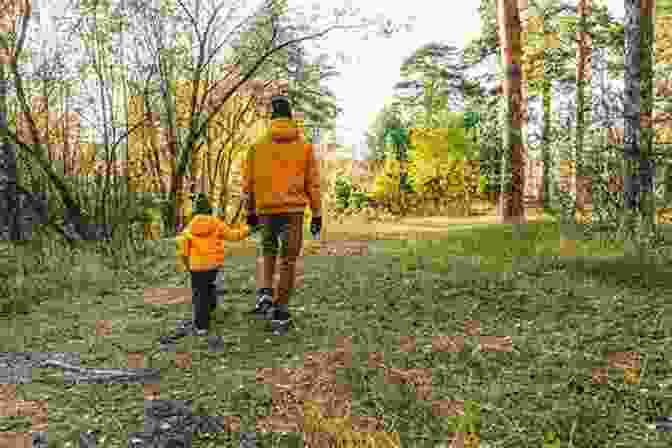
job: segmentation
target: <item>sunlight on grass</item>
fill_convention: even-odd
[[[381,253],[402,257],[406,266],[415,266],[415,260],[419,254],[432,259],[439,271],[444,271],[457,258],[471,258],[471,264],[476,264],[488,272],[509,272],[519,262],[533,263],[537,258],[549,258],[561,256],[561,241],[558,227],[552,223],[530,223],[517,230],[512,226],[488,225],[470,229],[458,229],[445,235],[440,239],[428,240],[414,239],[402,241],[386,240],[381,247]],[[623,255],[623,245],[618,242],[608,242],[592,240],[577,240],[575,257],[618,257]]]

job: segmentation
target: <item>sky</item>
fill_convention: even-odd
[[[477,10],[480,0],[449,1],[450,8],[437,11],[437,0],[414,0],[409,8],[409,2],[395,2],[387,0],[369,0],[355,4],[346,0],[320,0],[319,5],[320,12],[343,5],[357,7],[364,16],[371,17],[379,13],[396,21],[407,23],[410,15],[414,17],[413,28],[410,32],[402,31],[389,38],[374,37],[364,42],[358,34],[335,31],[320,42],[315,56],[323,52],[330,56],[329,60],[342,75],[327,82],[344,111],[337,121],[336,141],[353,149],[353,157],[359,159],[366,154],[364,134],[380,109],[392,100],[394,83],[400,80],[399,69],[401,62],[420,46],[432,41],[438,41],[462,48],[472,38],[478,35],[480,24]],[[51,26],[49,15],[61,13],[65,0],[33,0],[40,5],[42,29],[47,37]],[[621,18],[624,13],[624,0],[606,0],[611,12]],[[316,0],[289,0],[292,7],[310,8]],[[258,0],[249,0],[250,5],[260,4]],[[339,53],[347,58],[339,60]],[[311,44],[307,44],[308,50],[311,51]]]

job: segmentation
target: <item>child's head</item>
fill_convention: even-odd
[[[272,110],[271,119],[281,118],[288,119],[292,119],[292,113],[291,106],[289,100],[285,95],[279,95],[275,96],[271,99]]]
[[[208,199],[207,195],[204,193],[198,193],[194,200],[193,213],[194,215],[199,214],[203,214],[207,215],[212,214],[213,210]]]

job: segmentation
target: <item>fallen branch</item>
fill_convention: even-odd
[[[141,383],[157,382],[160,378],[160,371],[157,369],[139,368],[135,369],[94,369],[84,368],[60,361],[51,359],[47,359],[40,364],[40,367],[53,367],[62,369],[71,372],[65,377],[69,382],[73,382],[77,384],[86,383],[100,383],[115,382],[130,383],[143,382]]]

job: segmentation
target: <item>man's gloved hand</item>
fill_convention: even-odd
[[[316,239],[319,234],[321,230],[322,226],[322,217],[320,216],[318,217],[314,217],[311,219],[310,232]]]
[[[256,228],[258,225],[258,216],[255,214],[249,214],[247,217],[247,225],[251,227],[252,228]]]

